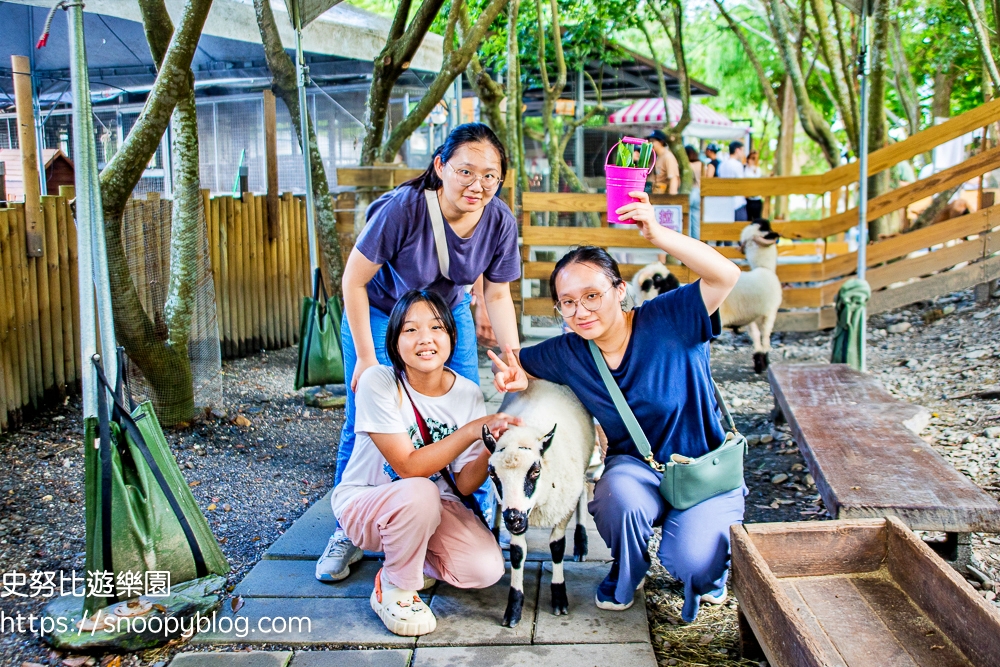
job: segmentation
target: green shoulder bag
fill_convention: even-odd
[[[647,463],[657,472],[662,474],[659,490],[662,497],[674,508],[684,510],[712,497],[740,488],[744,484],[743,461],[747,448],[746,438],[738,432],[727,405],[713,379],[713,389],[728,428],[725,440],[719,447],[698,458],[692,459],[675,453],[665,465],[654,460],[650,444],[612,375],[597,345],[592,341],[588,341],[590,350],[606,387],[634,442]]]
[[[294,387],[296,391],[304,387],[344,383],[345,375],[341,344],[341,311],[338,298],[328,298],[319,268],[314,271],[312,296],[303,297],[301,311],[298,359]]]

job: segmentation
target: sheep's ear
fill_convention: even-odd
[[[543,456],[551,444],[556,430],[557,424],[555,424],[551,430],[542,438],[541,443],[541,455]]]
[[[485,445],[491,454],[495,453],[497,443],[492,434],[488,426],[484,425],[483,427],[482,438]]]

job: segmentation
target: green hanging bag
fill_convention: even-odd
[[[298,390],[304,387],[344,383],[345,375],[341,344],[341,310],[338,298],[329,298],[318,267],[314,272],[312,297],[303,297],[301,311],[299,342],[299,353],[294,388]]]
[[[131,598],[147,590],[149,573],[169,573],[169,586],[214,574],[227,575],[230,567],[172,455],[152,406],[148,401],[134,408],[130,395],[123,396],[124,356],[119,354],[119,378],[115,388],[111,387],[98,360],[93,360],[98,380],[98,416],[85,419],[86,572],[111,573],[115,587],[84,597],[85,614],[120,600]],[[114,398],[109,412],[108,393]]]

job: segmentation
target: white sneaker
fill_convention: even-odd
[[[719,605],[725,602],[728,596],[727,588],[724,584],[720,593],[714,595],[710,593],[703,594],[700,598],[702,602],[715,605]]]
[[[363,558],[363,550],[353,545],[342,529],[337,531],[330,538],[323,554],[316,563],[315,575],[317,580],[327,582],[338,581],[347,577],[350,573],[350,565],[359,561]]]
[[[429,607],[423,601],[416,591],[408,591],[400,589],[382,577],[382,568],[375,576],[375,585],[370,599],[371,607],[391,633],[401,636],[421,636],[434,631],[436,627],[436,619]]]
[[[423,584],[419,591],[425,591],[430,589],[436,584],[438,580],[425,574],[423,576]]]

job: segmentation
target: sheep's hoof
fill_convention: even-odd
[[[585,561],[588,554],[588,538],[585,526],[582,524],[577,524],[574,533],[574,550],[573,559],[578,562]]]
[[[562,615],[568,615],[568,600],[565,582],[560,583],[551,583],[552,609],[552,613],[557,616]]]
[[[523,591],[517,590],[512,587],[509,591],[508,601],[502,623],[503,626],[513,628],[517,626],[521,619],[524,599],[524,595]]]
[[[769,364],[767,352],[758,352],[753,354],[754,368],[755,373],[762,373],[767,369]]]

